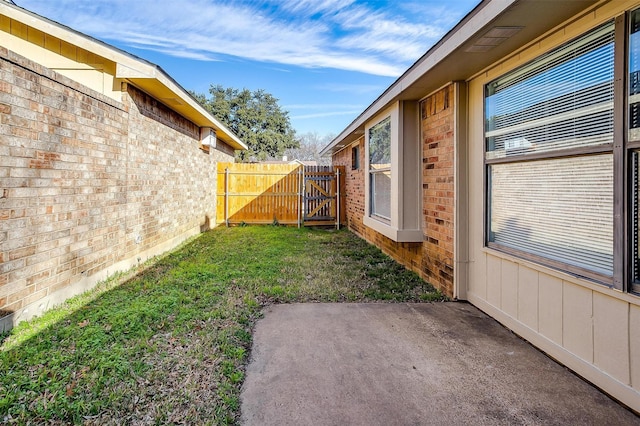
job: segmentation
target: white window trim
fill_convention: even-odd
[[[365,185],[365,210],[363,220],[364,225],[397,242],[422,242],[424,237],[421,227],[421,208],[411,210],[405,209],[405,197],[413,196],[421,198],[421,176],[413,182],[406,182],[413,185],[408,189],[404,185],[405,168],[409,171],[419,172],[420,154],[405,158],[404,142],[406,138],[419,138],[419,131],[417,109],[411,112],[405,117],[403,104],[396,102],[390,107],[374,117],[365,126],[365,161],[364,168],[366,172]],[[371,214],[370,191],[369,136],[369,129],[388,117],[390,117],[391,127],[391,204],[390,208],[391,216],[389,221],[383,220]],[[421,146],[417,141],[413,141],[417,147]]]

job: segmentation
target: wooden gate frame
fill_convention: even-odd
[[[303,219],[305,226],[310,226],[325,225],[329,222],[334,222],[337,229],[340,227],[340,197],[340,168],[328,166],[306,166],[304,169],[304,195],[302,202]],[[318,216],[319,213],[325,213],[324,215]]]

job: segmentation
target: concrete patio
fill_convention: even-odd
[[[512,333],[471,305],[464,303],[434,303],[430,304],[299,304],[270,306],[256,326],[252,355],[242,393],[242,423],[248,425],[435,425],[476,424],[640,425],[640,418]]]

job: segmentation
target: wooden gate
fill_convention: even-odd
[[[344,192],[344,167],[260,164],[218,163],[217,168],[216,224],[236,225],[244,223],[249,224],[258,224],[275,223],[287,225],[308,226],[329,225],[339,227],[346,216],[343,206]]]
[[[339,228],[340,218],[340,169],[329,166],[305,166],[304,171],[304,193],[303,202],[304,222],[306,226],[323,225],[334,222]]]

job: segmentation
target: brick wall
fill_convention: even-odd
[[[449,296],[453,296],[454,212],[454,116],[453,112],[454,86],[450,85],[422,101],[421,106],[421,126],[423,146],[423,170],[422,174],[423,192],[423,202],[425,239],[423,245],[422,271],[425,279]]]
[[[39,313],[71,295],[84,291],[109,274],[171,248],[189,236],[215,222],[215,159],[232,161],[232,150],[222,144],[222,150],[209,154],[199,149],[198,127],[134,87],[124,85],[121,103],[93,91],[0,47],[0,230],[0,331],[17,321]]]
[[[454,180],[454,143],[453,86],[449,86],[423,100],[420,106],[421,120],[423,169],[422,170],[423,223],[424,239],[422,243],[398,243],[363,225],[366,169],[364,154],[364,137],[360,138],[355,144],[335,154],[333,158],[333,164],[345,166],[346,174],[346,193],[347,224],[352,231],[369,242],[379,247],[386,253],[408,268],[417,272],[425,279],[448,296],[453,296]],[[352,146],[358,146],[360,153],[360,170],[352,170]]]
[[[123,100],[129,112],[127,171],[127,209],[126,232],[131,238],[126,239],[126,258],[142,252],[166,240],[182,234],[206,222],[214,224],[216,176],[214,161],[208,153],[199,149],[199,127],[184,118],[133,86],[127,85],[123,91]]]

